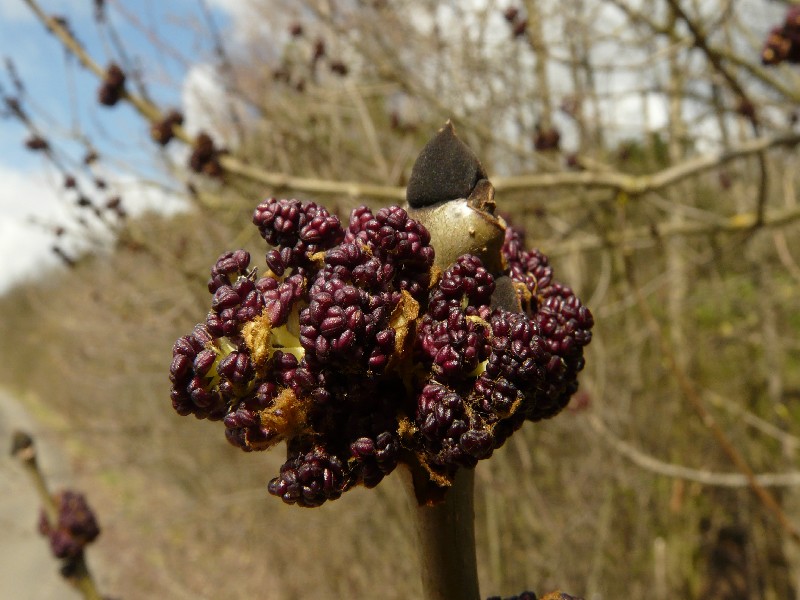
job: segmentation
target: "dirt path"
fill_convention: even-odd
[[[41,467],[52,490],[66,482],[67,466],[63,454],[50,443],[51,439],[26,412],[21,404],[0,389],[0,600],[70,600],[82,597],[62,581],[58,572],[58,563],[50,555],[46,540],[36,532],[40,502],[25,472],[9,455],[12,432],[16,429],[23,429],[33,434],[36,440]]]

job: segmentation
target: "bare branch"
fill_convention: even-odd
[[[691,481],[710,486],[741,488],[750,486],[749,478],[740,473],[721,473],[690,468],[665,462],[643,452],[613,434],[597,415],[589,415],[588,421],[592,429],[607,443],[622,455],[641,468],[651,472],[669,477]],[[754,475],[754,479],[759,485],[767,487],[793,487],[800,486],[800,472],[788,472],[786,473],[766,473]]]
[[[550,245],[542,243],[548,254],[559,255],[571,252],[592,250],[626,245],[632,249],[651,246],[663,239],[680,235],[705,236],[721,233],[750,233],[757,225],[761,228],[771,228],[780,227],[800,220],[800,207],[766,212],[759,226],[756,212],[739,213],[727,218],[723,218],[717,223],[684,222],[680,224],[658,224],[621,231],[609,232],[606,236],[586,235],[568,242]]]
[[[537,174],[492,178],[497,191],[537,190],[570,187],[584,187],[598,189],[614,189],[632,196],[637,196],[662,189],[688,178],[714,169],[735,160],[757,154],[771,148],[785,146],[791,147],[800,143],[800,133],[789,133],[756,138],[718,153],[692,158],[652,174],[637,176],[613,171],[603,172],[572,172]]]
[[[747,460],[715,420],[714,416],[710,413],[692,381],[676,359],[674,351],[657,319],[636,282],[630,255],[624,255],[623,260],[626,274],[631,292],[635,297],[642,316],[658,342],[669,367],[681,391],[703,424],[707,427],[722,451],[746,479],[753,493],[763,506],[775,519],[794,542],[800,543],[800,531],[788,517],[778,501],[757,479]]]

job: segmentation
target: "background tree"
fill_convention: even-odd
[[[2,335],[9,352],[2,364],[3,378],[63,437],[106,525],[97,552],[115,559],[97,571],[113,589],[168,593],[173,597],[246,596],[269,589],[271,597],[413,597],[419,594],[411,553],[412,533],[404,529],[397,481],[303,514],[265,499],[264,473],[276,471],[281,457],[244,458],[209,429],[182,423],[169,412],[165,371],[170,345],[205,305],[207,259],[232,246],[259,248],[241,216],[269,194],[324,201],[344,215],[358,203],[377,206],[402,199],[412,161],[426,140],[448,117],[485,163],[503,209],[551,259],[593,310],[597,323],[579,393],[563,418],[523,430],[489,463],[477,468],[479,567],[486,594],[561,587],[590,597],[792,598],[798,587],[797,508],[800,374],[797,167],[796,109],[800,84],[794,60],[795,11],[785,2],[581,0],[505,3],[483,2],[262,0],[238,4],[239,20],[220,30],[203,2],[180,16],[203,43],[201,57],[190,47],[174,47],[136,10],[119,1],[96,2],[96,22],[107,47],[91,52],[80,41],[87,33],[33,0],[24,0],[51,33],[53,52],[61,46],[86,70],[76,77],[75,102],[99,93],[98,121],[106,126],[132,109],[141,118],[138,136],[153,136],[154,144],[116,158],[110,129],[47,128],[41,99],[28,96],[24,74],[10,70],[3,87],[6,113],[29,129],[26,143],[58,172],[76,219],[60,225],[90,253],[59,251],[73,268],[6,294]],[[125,195],[112,195],[131,173],[188,202],[184,213],[125,219]],[[169,72],[180,63],[206,86],[170,117],[180,98]],[[140,36],[164,63],[139,62],[127,40]],[[110,175],[105,188],[96,181],[101,168]]]

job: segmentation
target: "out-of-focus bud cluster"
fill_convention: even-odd
[[[435,253],[428,230],[398,205],[374,211],[362,206],[352,211],[347,228],[323,207],[311,202],[270,198],[257,206],[252,220],[269,247],[263,272],[252,266],[250,254],[242,249],[223,253],[210,271],[211,309],[205,320],[175,343],[170,371],[172,406],[179,414],[223,422],[229,442],[245,451],[263,450],[285,440],[288,459],[267,488],[288,503],[311,507],[338,497],[357,484],[374,487],[403,460],[424,470],[433,486],[447,488],[460,467],[471,468],[494,452],[522,423],[551,417],[561,411],[577,388],[576,376],[583,367],[583,348],[591,341],[592,316],[569,288],[555,281],[546,256],[525,248],[522,235],[508,227],[502,251],[503,272],[490,273],[478,257],[464,254],[442,271],[434,265]],[[495,307],[492,300],[498,277],[503,277],[516,311]]]
[[[110,107],[116,105],[121,98],[125,87],[126,75],[117,64],[113,63],[107,68],[104,79],[98,91],[98,102],[102,105]]]
[[[541,152],[558,150],[560,146],[560,138],[561,138],[559,130],[553,126],[544,126],[537,124],[536,126],[533,140],[535,149]]]
[[[41,511],[39,523],[39,532],[49,539],[51,550],[55,557],[61,559],[76,558],[82,553],[85,547],[99,536],[100,530],[93,512],[82,494],[69,490],[64,490],[56,495],[55,499],[57,507],[57,522],[53,523],[49,520],[45,512]]]
[[[535,593],[527,591],[517,595],[503,598],[500,596],[493,596],[488,598],[487,600],[560,600],[582,600],[581,598],[575,597],[559,591],[549,593],[540,598]]]
[[[350,72],[350,67],[343,59],[330,57],[328,45],[323,37],[315,37],[309,33],[302,22],[297,21],[289,24],[288,31],[290,37],[287,43],[292,46],[291,51],[284,53],[284,62],[272,71],[274,81],[290,85],[297,93],[304,93],[309,81],[316,82],[320,75],[320,68],[326,66],[331,73],[342,78],[346,77]]]
[[[493,596],[486,599],[488,600],[537,600],[537,597],[535,593],[529,591],[525,591],[518,595],[510,596],[509,597]]]
[[[0,112],[0,116],[12,116],[24,122],[26,115],[18,98],[5,95],[3,98],[4,111]]]
[[[104,194],[105,198],[90,198],[91,192],[87,191],[85,187],[73,173],[65,172],[62,186],[66,190],[75,190],[76,194],[75,203],[79,208],[90,211],[99,219],[105,219],[112,217],[118,220],[123,220],[127,218],[127,212],[121,196],[112,193],[108,181],[100,176],[94,175],[92,182],[95,191]],[[86,166],[91,167],[99,158],[93,151],[83,160]]]
[[[50,146],[47,140],[38,134],[34,134],[29,137],[25,142],[26,148],[32,151],[46,151],[50,149]]]
[[[89,166],[93,164],[99,160],[99,154],[95,151],[90,149],[85,154],[82,161],[84,165]]]
[[[182,125],[184,120],[183,114],[175,109],[167,113],[161,120],[152,125],[151,130],[151,139],[161,146],[166,146],[174,137],[174,127]]]
[[[94,10],[94,18],[99,22],[104,22],[106,18],[106,7],[105,0],[93,0]]]
[[[510,6],[504,10],[503,15],[511,29],[512,37],[516,38],[523,37],[526,33],[528,25],[528,20],[517,6]]]
[[[219,159],[220,156],[223,152],[215,146],[215,142],[207,132],[200,132],[195,139],[192,153],[189,159],[189,166],[191,170],[197,173],[201,173],[214,178],[221,178],[224,172]],[[170,131],[172,131],[172,124],[170,124]]]
[[[784,61],[795,64],[800,63],[800,7],[795,6],[788,10],[783,24],[772,29],[766,39],[761,55],[762,63],[766,65],[777,65]]]

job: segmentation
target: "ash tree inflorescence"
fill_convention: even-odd
[[[175,343],[170,373],[172,406],[179,414],[223,422],[228,442],[248,452],[286,443],[288,459],[268,485],[269,492],[294,505],[316,507],[357,485],[374,487],[402,461],[426,474],[430,487],[447,489],[459,468],[470,468],[491,455],[522,423],[552,417],[563,409],[577,388],[577,375],[584,365],[583,348],[591,341],[592,315],[570,288],[556,281],[546,256],[525,248],[524,235],[502,223],[495,261],[466,252],[446,265],[437,260],[436,242],[421,221],[411,217],[415,209],[393,206],[374,211],[362,206],[353,210],[346,226],[321,205],[297,200],[269,198],[256,207],[252,220],[268,246],[262,268],[253,265],[249,253],[240,249],[223,253],[212,267],[208,287],[213,299],[207,318]],[[496,301],[500,287],[512,290],[513,304]]]

